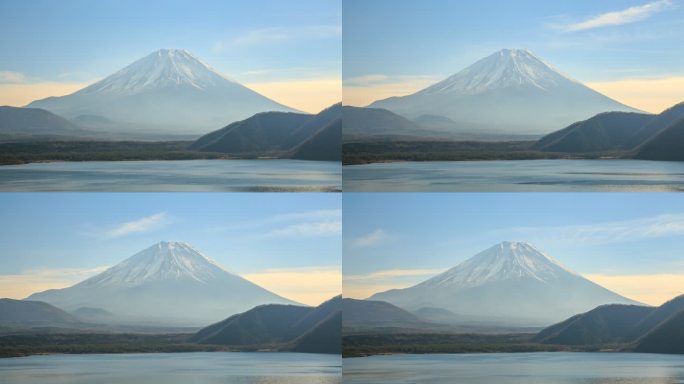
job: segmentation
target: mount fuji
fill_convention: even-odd
[[[411,119],[417,119],[423,116],[435,116],[455,121],[451,129],[457,132],[470,131],[476,133],[534,134],[548,133],[602,112],[613,111],[640,112],[635,109],[620,103],[566,76],[527,50],[504,49],[482,59],[446,79],[413,94],[401,97],[393,97],[371,103],[369,107],[386,109]]]
[[[272,100],[222,75],[186,51],[174,49],[162,49],[148,55],[100,81],[69,95],[32,101],[27,107],[44,109],[66,118],[79,121],[86,117],[90,120],[111,121],[107,128],[123,131],[129,130],[174,133],[205,133],[236,121],[245,119],[259,112],[274,111],[291,112],[295,110]]]
[[[458,265],[417,285],[403,289],[395,289],[375,294],[368,299],[385,301],[412,312],[422,308],[441,308],[451,311],[464,322],[473,321],[496,324],[534,326],[549,325],[575,314],[584,312],[604,304],[640,304],[600,286],[562,266],[558,261],[527,243],[521,242],[502,242],[470,258]]]
[[[69,312],[85,307],[101,309],[110,312],[123,322],[138,323],[154,323],[168,325],[205,325],[263,304],[297,304],[225,270],[188,244],[179,242],[160,242],[136,254],[99,274],[70,287],[62,289],[55,289],[33,294],[25,300],[46,302]]]

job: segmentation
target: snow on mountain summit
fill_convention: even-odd
[[[541,282],[554,281],[564,274],[575,274],[562,266],[558,261],[526,242],[502,242],[479,253],[445,272],[422,283],[429,287],[448,286],[456,286],[463,288],[481,285],[491,282],[512,279],[531,278]]]
[[[95,116],[113,123],[103,126],[94,126],[99,130],[104,129],[111,133],[117,132],[143,134],[153,133],[182,134],[203,134],[262,112],[273,111],[296,112],[291,108],[277,102],[233,80],[229,79],[185,50],[179,49],[162,49],[149,54],[99,81],[68,95],[51,97],[33,101],[27,107],[44,109],[68,119],[84,116]]]
[[[148,89],[188,85],[203,91],[220,85],[225,82],[235,83],[222,75],[212,68],[195,57],[186,50],[178,49],[161,49],[146,56],[100,81],[80,91],[85,94],[92,93],[108,93],[121,95],[137,93]]]
[[[187,243],[179,242],[159,242],[137,253],[99,274],[72,286],[60,289],[52,289],[32,294],[27,300],[43,301],[70,312],[83,307],[102,309],[112,313],[114,322],[177,325],[205,325],[264,304],[295,304],[294,302],[237,275],[228,272]]]
[[[528,85],[543,90],[548,90],[560,86],[566,82],[577,82],[562,74],[557,70],[527,50],[513,49],[503,49],[478,61],[448,78],[420,92],[426,94],[450,93],[477,94],[493,89]]]
[[[605,304],[639,304],[634,301],[599,285],[563,267],[559,262],[528,243],[522,242],[502,242],[483,251],[442,273],[413,286],[376,293],[368,299],[385,301],[410,311],[425,307],[445,309],[455,314],[454,322],[485,321],[508,325],[547,325]]]
[[[195,280],[199,282],[206,283],[228,272],[224,270],[215,262],[202,254],[187,243],[179,242],[160,242],[134,255],[103,272],[81,283],[84,286],[101,285],[135,285],[151,281],[186,278]]]
[[[386,109],[410,119],[415,119],[423,115],[443,116],[455,122],[447,129],[460,137],[476,134],[536,135],[549,133],[603,112],[614,111],[639,112],[634,109],[604,95],[567,76],[529,51],[517,49],[503,49],[485,57],[445,79],[409,95],[391,97],[373,102],[369,107]]]

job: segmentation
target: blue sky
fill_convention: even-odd
[[[684,67],[684,50],[678,48],[684,44],[684,6],[681,0],[593,0],[553,1],[529,0],[512,1],[496,0],[464,1],[434,0],[421,1],[363,0],[345,0],[343,5],[344,19],[343,32],[345,103],[361,104],[376,97],[386,97],[388,92],[409,93],[459,71],[477,60],[503,48],[522,48],[530,50],[568,75],[614,97],[644,109],[656,110],[669,103],[684,100]],[[650,82],[625,83],[629,81],[650,80]],[[665,85],[653,81],[668,79]]]
[[[196,1],[71,0],[54,1],[46,0],[25,1],[19,0],[3,0],[0,6],[0,83],[19,83],[40,83],[81,84],[100,79],[159,48],[181,48],[186,49],[224,74],[257,89],[283,97],[283,82],[291,85],[291,100],[299,100],[294,84],[322,87],[325,81],[339,80],[341,63],[341,0],[295,0],[291,1],[267,0],[243,1],[210,0]],[[335,96],[339,100],[339,90],[331,88]],[[310,94],[307,102],[312,103]]]
[[[684,292],[684,260],[681,253],[684,240],[684,196],[679,194],[619,193],[532,193],[510,194],[499,193],[453,194],[427,193],[420,194],[402,193],[344,194],[344,260],[343,267],[345,295],[362,297],[377,290],[411,285],[428,278],[502,241],[527,241],[561,261],[565,266],[617,291],[647,302],[657,303]]]
[[[0,296],[18,296],[42,288],[67,286],[119,262],[160,241],[185,241],[232,272],[237,273],[286,296],[314,304],[340,293],[341,243],[341,196],[337,194],[248,194],[178,193],[160,194],[92,193],[6,193],[0,201],[0,244],[4,245],[0,258]]]

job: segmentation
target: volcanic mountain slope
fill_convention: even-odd
[[[387,109],[411,119],[424,115],[442,116],[457,122],[462,130],[469,131],[527,134],[545,134],[603,112],[614,111],[639,112],[634,109],[607,97],[566,76],[527,50],[505,49],[484,58],[446,79],[410,95],[385,99],[374,102],[369,107]]]
[[[637,158],[653,160],[684,160],[683,152],[684,144],[682,130],[684,119],[684,102],[667,109],[658,115],[624,112],[608,112],[599,114],[586,120],[575,123],[565,128],[547,135],[538,140],[531,148],[542,151],[579,153],[586,152],[621,151],[634,153]]]
[[[482,252],[441,274],[409,288],[391,290],[375,294],[369,299],[386,301],[409,311],[414,311],[424,307],[441,308],[449,310],[465,321],[505,325],[536,326],[552,324],[575,314],[589,310],[599,305],[612,303],[633,304],[637,303],[600,286],[565,268],[556,260],[524,242],[502,242]]]
[[[546,328],[533,337],[533,341],[546,344],[575,345],[623,344],[639,352],[668,353],[684,353],[684,294],[671,300],[658,307],[653,307],[629,305],[606,305],[598,307],[588,312],[576,315],[564,321]]]
[[[255,348],[267,346],[281,350],[295,350],[301,352],[324,353],[341,353],[341,297],[338,296],[314,308],[310,307],[291,305],[267,305],[259,306],[241,314],[234,315],[222,321],[202,329],[192,337],[191,341],[204,344],[213,344],[233,346],[254,346]]]
[[[342,157],[342,119],[337,119],[326,126],[320,131],[296,148],[293,158],[303,160],[336,161],[341,161]]]
[[[336,104],[315,115],[298,113],[270,112],[259,113],[247,119],[233,123],[225,127],[202,136],[192,144],[190,148],[195,150],[227,153],[235,155],[264,154],[270,154],[274,156],[289,156],[297,152],[299,148],[310,140],[315,139],[314,145],[319,145],[330,150],[337,149],[338,155],[341,150],[341,137],[334,136],[334,126],[341,121],[342,113],[342,104]],[[332,127],[333,135],[327,132]],[[307,159],[313,156],[303,156]],[[318,138],[319,133],[324,136]]]
[[[242,312],[255,306],[270,303],[291,304],[295,303],[227,271],[186,243],[174,242],[160,242],[140,252],[99,274],[68,288],[49,290],[31,295],[28,299],[44,301],[67,311],[73,311],[83,307],[99,308],[116,315],[121,322],[160,324],[165,325],[204,325],[233,314]]]
[[[604,112],[584,121],[572,124],[568,127],[545,136],[534,144],[533,149],[544,151],[577,153],[582,152],[598,152],[610,150],[625,150],[630,149],[632,136],[638,132],[645,125],[653,119],[653,115],[627,112]]]
[[[636,147],[644,144],[671,126],[684,119],[684,102],[681,102],[665,110],[659,114],[654,116],[649,122],[641,127],[630,139],[629,143],[631,147]]]
[[[152,53],[100,81],[69,95],[58,97],[51,97],[30,103],[28,107],[45,109],[68,119],[85,115],[90,116],[90,120],[99,118],[116,122],[120,131],[127,130],[174,133],[203,133],[234,121],[241,120],[260,112],[271,111],[295,111],[290,108],[267,98],[233,80],[228,79],[184,50],[172,49],[163,49]]]
[[[669,126],[639,147],[636,157],[639,159],[652,160],[675,161],[684,161],[684,119],[683,119]]]

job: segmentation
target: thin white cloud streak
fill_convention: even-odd
[[[445,271],[447,269],[391,269],[377,271],[365,274],[347,275],[343,275],[343,296],[348,297],[361,299],[365,299],[376,293],[393,289],[399,289],[409,287]]]
[[[281,237],[308,237],[331,236],[336,236],[341,235],[342,229],[342,221],[333,219],[331,220],[326,220],[293,224],[280,228],[274,229],[268,233],[272,236]]]
[[[0,71],[0,83],[22,83],[26,81],[26,78],[22,73],[10,71]]]
[[[271,237],[313,237],[340,236],[342,231],[342,209],[320,209],[318,210],[312,210],[279,214],[262,219],[247,222],[212,228],[213,232],[242,231],[248,229],[256,230],[262,228],[262,236]]]
[[[427,276],[433,276],[445,271],[445,269],[392,269],[388,270],[382,270],[366,274],[350,275],[344,276],[344,281],[358,281],[371,280],[390,279],[404,277]]]
[[[233,47],[273,44],[301,40],[309,40],[324,39],[338,37],[342,36],[342,29],[341,25],[316,25],[314,26],[286,27],[274,27],[251,30],[225,41],[218,41],[213,45],[212,50],[215,53],[222,53]]]
[[[344,81],[345,86],[366,86],[381,83],[386,81],[390,78],[388,76],[381,74],[367,74],[369,75],[364,75],[356,77],[349,78]]]
[[[168,224],[170,220],[167,214],[163,212],[159,213],[121,224],[112,229],[109,230],[104,233],[104,237],[108,239],[113,239],[137,233],[141,233],[159,229]]]
[[[593,17],[583,21],[567,25],[562,27],[563,31],[570,32],[583,31],[598,28],[621,25],[635,22],[643,20],[655,14],[663,11],[673,6],[672,0],[660,0],[638,6],[634,6],[623,10],[604,13]]]
[[[384,230],[380,229],[376,229],[376,230],[364,235],[357,238],[352,241],[352,245],[359,248],[366,247],[370,247],[379,244],[388,239],[388,235]]]
[[[345,283],[343,287],[343,296],[347,298],[366,299],[370,297],[376,293],[382,292],[393,289],[398,289],[405,288],[409,285],[403,284],[352,284],[354,285]]]
[[[371,74],[344,79],[342,96],[344,105],[361,106],[366,106],[375,101],[395,96],[403,96],[411,94],[436,83],[443,78],[430,75],[415,75],[389,76],[381,74]]]
[[[592,224],[548,227],[519,227],[501,231],[508,233],[517,233],[527,237],[531,237],[575,243],[594,244],[600,244],[631,241],[672,236],[684,236],[684,214],[664,214],[655,216],[630,220],[606,222]]]
[[[276,222],[299,220],[322,219],[328,218],[329,219],[341,219],[342,215],[342,209],[321,209],[319,210],[314,210],[281,214],[273,216],[270,220]]]

